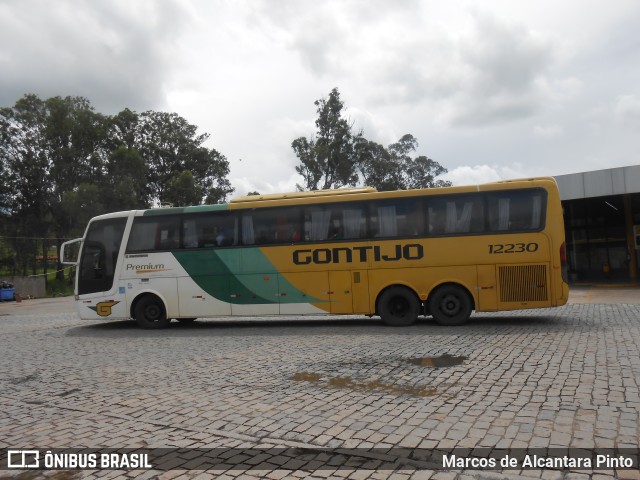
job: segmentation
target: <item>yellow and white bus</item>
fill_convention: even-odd
[[[73,242],[81,242],[77,264],[75,299],[81,319],[135,319],[143,328],[164,328],[173,319],[184,321],[218,316],[336,314],[379,315],[386,324],[397,326],[413,324],[419,315],[431,315],[439,325],[465,324],[473,311],[493,311],[553,307],[565,304],[568,297],[563,219],[558,189],[553,178],[535,178],[469,186],[386,192],[363,188],[249,196],[234,199],[228,204],[142,210],[107,214],[92,218],[83,237],[64,244],[63,251]]]

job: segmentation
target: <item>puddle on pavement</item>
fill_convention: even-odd
[[[415,365],[424,367],[437,368],[449,367],[454,366],[460,365],[469,358],[465,356],[455,356],[444,354],[438,357],[433,357],[413,358],[406,361],[409,363]]]
[[[321,377],[319,374],[315,373],[302,372],[298,372],[294,375],[293,380],[296,381],[305,381],[315,383],[319,382],[319,381]]]
[[[440,384],[440,387],[444,387],[444,391],[438,391],[436,387],[413,385],[402,385],[385,383],[379,379],[368,381],[363,381],[355,380],[349,376],[342,376],[330,377],[323,381],[321,374],[310,372],[296,372],[292,378],[293,381],[300,382],[307,382],[330,388],[338,388],[371,392],[376,391],[389,393],[399,395],[407,395],[419,397],[429,397],[437,395],[443,395],[450,398],[454,397],[456,393],[449,392],[445,393],[450,387],[454,387],[456,383],[449,385]],[[465,356],[455,356],[447,354],[434,357],[425,357],[406,359],[407,363],[418,366],[436,369],[460,365],[469,358]]]
[[[435,387],[389,384],[378,380],[358,382],[349,377],[332,377],[323,385],[332,388],[344,388],[352,390],[373,392],[374,391],[382,391],[388,393],[399,395],[407,395],[419,397],[429,397],[437,395],[438,391]],[[302,372],[298,372],[293,377],[293,381],[303,381],[320,384],[321,375],[316,373]]]
[[[15,385],[26,383],[30,381],[36,380],[38,378],[38,374],[37,372],[32,374],[21,377],[10,379],[10,382]]]

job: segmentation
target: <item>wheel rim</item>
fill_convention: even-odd
[[[409,302],[403,297],[398,296],[393,298],[390,303],[390,307],[391,312],[394,316],[401,317],[406,316],[409,311],[410,307],[409,306]]]
[[[461,311],[462,307],[462,303],[459,297],[453,294],[448,294],[443,297],[440,303],[441,312],[450,317],[457,315]]]
[[[148,321],[155,322],[159,321],[162,314],[162,309],[156,304],[149,304],[151,305],[147,305],[144,311],[145,316]]]

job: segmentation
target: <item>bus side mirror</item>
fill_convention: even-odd
[[[78,263],[80,248],[81,243],[83,239],[81,238],[77,238],[63,243],[60,250],[60,262],[65,265],[77,265]]]

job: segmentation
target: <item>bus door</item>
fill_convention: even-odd
[[[83,243],[79,261],[79,266],[77,290],[78,294],[82,295],[102,292],[106,293],[112,290],[113,286],[118,257],[127,218],[121,217],[92,222]]]
[[[329,281],[331,305],[331,313],[339,314],[360,313],[368,313],[370,309],[369,304],[369,296],[367,276],[367,270],[360,271],[333,271],[329,272]]]

